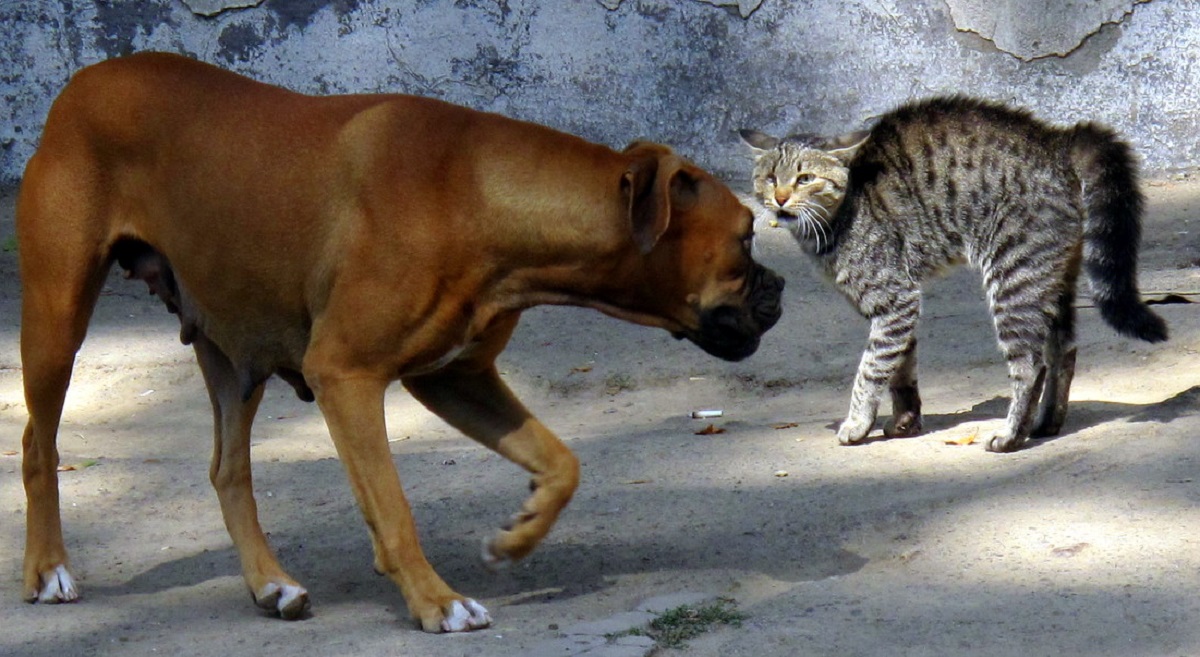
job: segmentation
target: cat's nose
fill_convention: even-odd
[[[784,206],[791,196],[792,192],[792,188],[776,188],[774,196],[777,203],[780,207]]]

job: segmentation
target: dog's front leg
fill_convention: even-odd
[[[559,514],[569,502],[579,482],[579,463],[577,457],[548,429],[523,407],[500,378],[494,365],[456,363],[431,374],[403,379],[404,386],[421,402],[451,425],[530,472],[532,493],[512,519],[484,548],[483,558],[489,565],[497,567],[526,556],[548,534]]]
[[[388,381],[368,376],[345,376],[310,370],[305,375],[311,384],[358,503],[368,525],[374,546],[376,571],[389,576],[400,588],[411,614],[426,632],[457,632],[486,627],[491,621],[486,609],[477,602],[456,593],[439,577],[427,560],[420,546],[416,527],[387,443],[383,401]]]

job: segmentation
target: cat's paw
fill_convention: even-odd
[[[988,452],[1002,453],[1013,452],[1021,448],[1026,443],[1026,438],[1007,431],[1004,431],[993,436],[986,442],[985,447]]]
[[[901,438],[912,437],[920,434],[923,430],[923,426],[920,414],[911,412],[904,412],[894,417],[886,423],[883,429],[884,435],[889,438]]]
[[[848,419],[842,422],[837,432],[838,441],[843,445],[852,445],[857,444],[865,440],[871,429],[873,423],[858,422]]]

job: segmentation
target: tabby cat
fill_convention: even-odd
[[[1008,365],[1013,392],[1005,428],[986,442],[988,451],[1015,451],[1030,437],[1055,435],[1063,424],[1075,366],[1074,307],[1076,280],[1082,265],[1103,319],[1121,334],[1154,343],[1167,339],[1167,325],[1140,300],[1135,279],[1142,204],[1132,150],[1108,128],[1090,122],[1058,129],[1035,118],[1027,111],[957,95],[908,103],[882,116],[868,131],[827,139],[810,136],[773,137],[747,129],[740,134],[756,153],[753,180],[756,196],[787,225],[841,291],[871,323],[868,342],[855,378],[849,413],[837,432],[841,444],[860,443],[871,431],[885,384],[890,390],[894,415],[883,431],[888,437],[916,435],[922,429],[916,371],[916,329],[921,303],[921,284],[951,265],[968,263],[980,269],[999,343]]]

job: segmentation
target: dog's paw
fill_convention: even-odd
[[[40,574],[39,588],[25,597],[30,602],[36,602],[46,604],[53,604],[75,602],[79,597],[78,590],[71,575],[62,564],[53,569]]]
[[[492,621],[489,613],[485,607],[474,600],[468,598],[460,601],[456,600],[452,602],[448,611],[440,626],[442,632],[463,632],[488,627]]]
[[[270,582],[253,594],[255,604],[261,608],[277,613],[283,620],[294,620],[302,618],[310,607],[307,591],[299,585]]]
[[[497,553],[494,539],[485,537],[482,541],[481,546],[481,559],[485,567],[492,572],[499,572],[508,569],[514,561],[510,556],[503,554]]]

